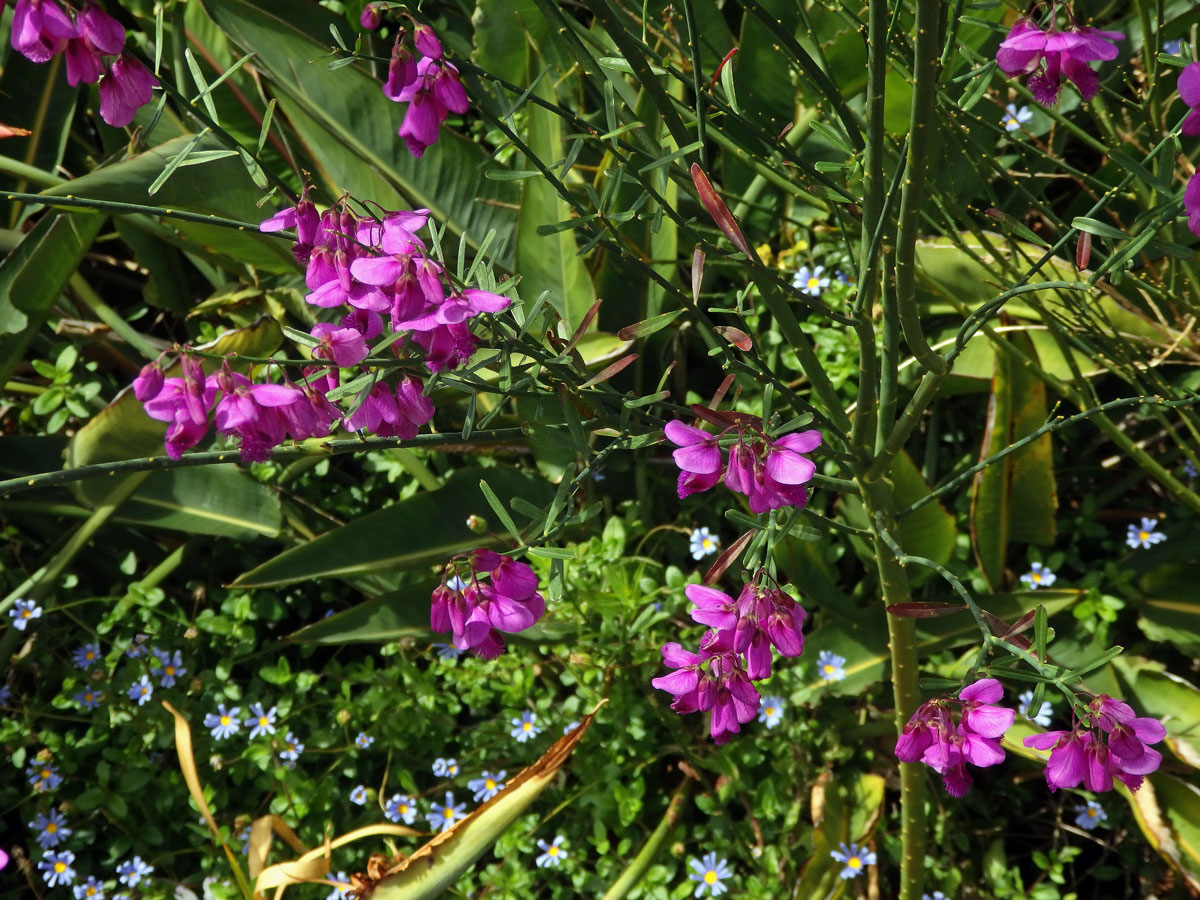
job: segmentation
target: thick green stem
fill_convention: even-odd
[[[920,764],[900,762],[901,806],[901,874],[899,900],[920,900],[923,880],[926,837],[925,777]],[[897,532],[894,516],[894,500],[890,483],[861,481],[862,495],[871,523],[881,522],[883,527],[875,526],[873,542],[884,607],[909,601],[910,593],[906,570],[902,562],[888,545],[888,532]],[[919,704],[918,667],[914,619],[887,615],[897,735],[902,731]]]
[[[914,70],[915,82],[911,110],[908,158],[898,220],[896,262],[897,300],[901,327],[909,350],[922,366],[932,373],[941,374],[947,370],[947,362],[929,346],[923,333],[915,293],[915,250],[924,190],[925,172],[928,165],[928,136],[933,123],[940,62],[938,55],[940,24],[944,15],[944,3],[939,0],[917,0],[914,47]]]
[[[622,900],[642,879],[659,852],[670,831],[677,822],[694,783],[692,778],[686,777],[672,795],[662,819],[638,853],[604,895],[602,900]]]

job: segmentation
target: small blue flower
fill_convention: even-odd
[[[464,651],[452,644],[438,643],[436,642],[432,644],[433,648],[437,650],[437,654],[440,659],[447,660],[454,660],[459,658]]]
[[[76,900],[104,900],[104,886],[102,882],[97,881],[94,876],[89,876],[85,883],[73,886],[73,890]]]
[[[73,696],[74,701],[78,703],[86,710],[91,710],[99,707],[100,703],[104,696],[102,692],[98,692],[88,687]]]
[[[468,782],[468,788],[474,792],[474,801],[479,802],[485,802],[493,797],[505,788],[506,769],[496,773],[492,773],[485,770],[478,779],[473,779]]]
[[[1023,106],[1018,109],[1015,104],[1011,103],[1006,106],[1002,122],[1007,132],[1011,133],[1019,130],[1021,126],[1031,121],[1033,117],[1033,113],[1027,106]]]
[[[564,735],[568,734],[573,731],[579,727],[581,723],[577,720],[569,723],[564,727],[563,732]]]
[[[1026,690],[1018,695],[1018,712],[1042,727],[1048,727],[1051,722],[1051,706],[1048,700],[1043,699],[1036,715],[1030,715],[1030,707],[1032,703],[1034,694],[1033,690]]]
[[[1107,819],[1107,814],[1099,803],[1089,800],[1086,804],[1076,807],[1077,816],[1074,821],[1077,826],[1086,830],[1093,830]]]
[[[51,848],[56,846],[73,832],[67,825],[67,820],[61,813],[52,809],[48,815],[39,813],[29,825],[32,830],[39,832],[34,839],[44,848]]]
[[[305,749],[305,745],[299,742],[290,730],[284,737],[285,749],[279,752],[281,759],[285,760],[289,768],[293,768],[300,755]]]
[[[931,894],[922,894],[922,900],[948,900],[942,891],[935,891]]]
[[[85,671],[90,671],[95,664],[100,660],[101,654],[99,643],[86,643],[73,651],[72,657],[73,664],[78,668]]]
[[[334,887],[327,896],[325,900],[345,900],[353,888],[349,885],[349,877],[345,871],[340,871],[335,874],[330,875],[331,882],[336,882],[346,886],[340,887]]]
[[[455,805],[452,792],[446,791],[444,804],[435,804],[430,812],[426,817],[432,828],[441,831],[449,830],[460,818],[464,817],[465,803]]]
[[[840,851],[831,851],[831,857],[845,866],[839,874],[842,879],[853,879],[862,873],[865,866],[876,864],[876,854],[865,847],[852,843],[848,845],[843,842],[840,846]]]
[[[374,738],[368,735],[364,732],[360,732],[355,739],[355,743],[359,748],[364,749],[368,748],[374,741]]]
[[[1035,590],[1040,587],[1050,587],[1055,583],[1057,576],[1049,569],[1039,562],[1033,562],[1031,565],[1031,571],[1025,574],[1021,575],[1019,580],[1023,583],[1031,590]]]
[[[12,705],[12,692],[10,687],[6,684],[0,687],[0,706],[8,707]]]
[[[459,768],[456,759],[450,758],[436,758],[432,766],[432,773],[440,777],[453,777],[458,774]]]
[[[835,279],[843,284],[851,286],[855,284],[855,282],[853,274],[848,274],[839,270],[835,272]]]
[[[1176,40],[1168,41],[1164,43],[1162,48],[1163,52],[1172,55],[1180,55],[1181,49],[1181,40]]]
[[[49,763],[34,762],[28,766],[25,773],[30,783],[36,792],[45,792],[56,789],[62,783],[62,778],[57,772],[53,765]]]
[[[724,884],[723,880],[731,877],[733,873],[724,859],[718,861],[715,852],[709,852],[700,860],[692,857],[687,864],[693,871],[688,874],[689,879],[698,882],[693,894],[694,899],[703,896],[706,890],[712,896],[718,896],[728,890],[728,885]]]
[[[35,601],[17,599],[14,604],[13,608],[8,611],[13,620],[13,625],[17,630],[24,631],[31,620],[42,616],[44,610],[37,605]]]
[[[277,712],[277,707],[272,707],[265,712],[262,703],[252,703],[249,708],[252,715],[244,720],[244,724],[250,729],[249,738],[253,739],[265,734],[272,735],[276,732],[275,723]]]
[[[126,651],[126,657],[133,659],[138,659],[144,657],[147,653],[147,649],[145,642],[148,636],[144,634],[136,634],[134,641]]]
[[[365,806],[367,799],[366,787],[362,785],[357,785],[350,793],[349,798],[351,802],[361,806]]]
[[[181,651],[176,650],[173,655],[168,651],[161,651],[156,648],[152,651],[157,659],[151,663],[151,670],[153,674],[160,676],[160,686],[165,688],[174,686],[176,682],[176,677],[184,675],[187,670],[183,668]]]
[[[827,277],[822,277],[825,270],[824,266],[817,266],[810,271],[809,266],[803,266],[795,273],[792,283],[795,288],[807,295],[815,297],[819,296],[822,290],[829,286],[831,280]]]
[[[844,667],[846,661],[844,657],[827,650],[823,650],[819,652],[817,661],[818,673],[823,680],[830,683],[842,680],[847,676]]]
[[[143,878],[149,876],[155,868],[145,863],[140,857],[135,855],[131,860],[118,864],[116,868],[120,883],[133,887],[137,886]]]
[[[242,855],[248,855],[252,830],[248,824],[239,833],[237,837],[240,843],[240,850]]]
[[[412,797],[400,794],[395,794],[385,803],[385,817],[394,822],[403,822],[409,825],[413,824],[418,811],[415,802]]]
[[[1166,535],[1156,530],[1157,522],[1152,518],[1142,516],[1140,528],[1131,524],[1128,528],[1126,543],[1131,549],[1148,548],[1167,539]]]
[[[559,866],[568,854],[561,846],[564,839],[564,835],[556,835],[550,843],[539,839],[536,844],[543,852],[535,860],[536,867],[542,868]]]
[[[468,584],[458,575],[456,574],[450,577],[446,582],[447,589],[457,592],[462,592]]]
[[[783,712],[785,708],[785,704],[782,698],[774,696],[764,698],[760,707],[758,716],[758,720],[762,723],[769,729],[776,727],[781,721]]]
[[[208,713],[203,722],[205,727],[211,729],[212,736],[217,739],[222,740],[227,738],[239,731],[241,723],[239,717],[241,707],[234,707],[227,711],[223,703],[218,705],[218,714]]]
[[[706,526],[692,530],[689,540],[690,544],[689,549],[694,560],[700,560],[718,551],[721,543]]]
[[[46,853],[41,861],[37,863],[37,868],[43,872],[43,877],[48,887],[54,887],[60,884],[69,886],[75,881],[76,873],[71,866],[75,858],[74,853],[68,850],[59,852],[50,851]]]
[[[525,711],[521,716],[511,720],[512,726],[511,736],[521,743],[525,743],[532,738],[541,733],[541,730],[535,723],[537,717],[535,713]]]
[[[130,699],[136,701],[138,706],[142,706],[151,699],[153,688],[148,676],[144,675],[129,688],[127,694]]]

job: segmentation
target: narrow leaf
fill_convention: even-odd
[[[966,605],[938,602],[906,602],[889,605],[886,609],[889,614],[899,617],[908,618],[932,618],[948,615],[967,610]]]
[[[717,193],[708,177],[698,164],[691,165],[691,174],[701,202],[716,224],[736,248],[749,258],[755,258],[736,220],[722,199]]]
[[[683,313],[683,309],[676,309],[624,327],[618,331],[617,336],[623,341],[630,341],[653,334],[669,325]]]
[[[727,570],[737,559],[748,545],[755,534],[753,529],[743,534],[728,547],[717,559],[705,575],[702,583],[711,585],[720,579]]]

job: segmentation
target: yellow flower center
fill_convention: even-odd
[[[718,879],[717,873],[711,869],[704,873],[704,882],[710,886],[716,883]]]
[[[456,814],[454,808],[450,807],[446,807],[444,811],[443,816],[446,820],[450,820],[454,819]]]
[[[819,285],[819,279],[812,277],[807,281],[807,287],[810,289],[816,289]]]
[[[220,724],[223,726],[227,726],[231,724],[232,719],[228,715],[224,715],[220,717]]]
[[[527,721],[522,723],[522,729],[525,731],[530,731],[533,726],[531,722]]]
[[[164,668],[165,675],[174,677],[176,671],[175,667],[171,665],[166,665]]]
[[[1147,541],[1151,533],[1143,530],[1138,532],[1138,536],[1139,540],[1143,542]]]
[[[261,727],[266,727],[270,725],[269,719],[264,716],[263,717],[259,717],[258,722]]]
[[[847,864],[850,867],[856,870],[862,868],[862,863],[859,857],[853,856],[848,859]]]
[[[712,550],[714,547],[714,542],[708,538],[704,538],[701,543],[702,549],[707,550]]]
[[[1007,125],[1020,126],[1018,121],[1014,116],[1010,116],[1005,119],[1005,124]]]
[[[773,706],[768,706],[764,708],[764,712],[767,717],[773,716],[775,714],[775,710]]]
[[[32,617],[32,611],[24,608],[21,612],[22,618],[27,619]]]
[[[1093,818],[1097,816],[1097,810],[1092,808],[1088,808],[1086,812],[1088,816]]]
[[[485,788],[488,790],[494,790],[497,786],[495,781],[491,778],[485,779]]]
[[[91,651],[87,651],[85,654],[85,658],[87,661],[91,661],[95,659],[95,654]]]
[[[549,856],[553,857],[557,857],[559,853],[559,847],[552,845],[546,851]]]
[[[45,828],[45,832],[48,834],[55,834],[58,830],[58,826],[54,823],[50,821]]]
[[[1036,583],[1041,583],[1042,579],[1042,574],[1038,572],[1031,572],[1031,580]]]
[[[90,897],[95,896],[98,892],[96,887],[88,885],[85,889],[85,896]]]
[[[51,771],[48,769],[42,769],[41,772],[41,778],[44,780],[49,780],[52,775]]]
[[[823,668],[824,673],[831,676],[835,671],[835,667],[831,664],[825,664]]]
[[[398,805],[398,813],[403,814],[408,811],[408,806],[405,802]]]
[[[60,874],[66,872],[67,867],[66,863],[60,861],[54,863],[54,871]]]

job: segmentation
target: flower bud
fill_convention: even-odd
[[[372,31],[380,27],[383,17],[382,10],[374,3],[368,3],[362,12],[360,19],[360,24],[365,30]]]

